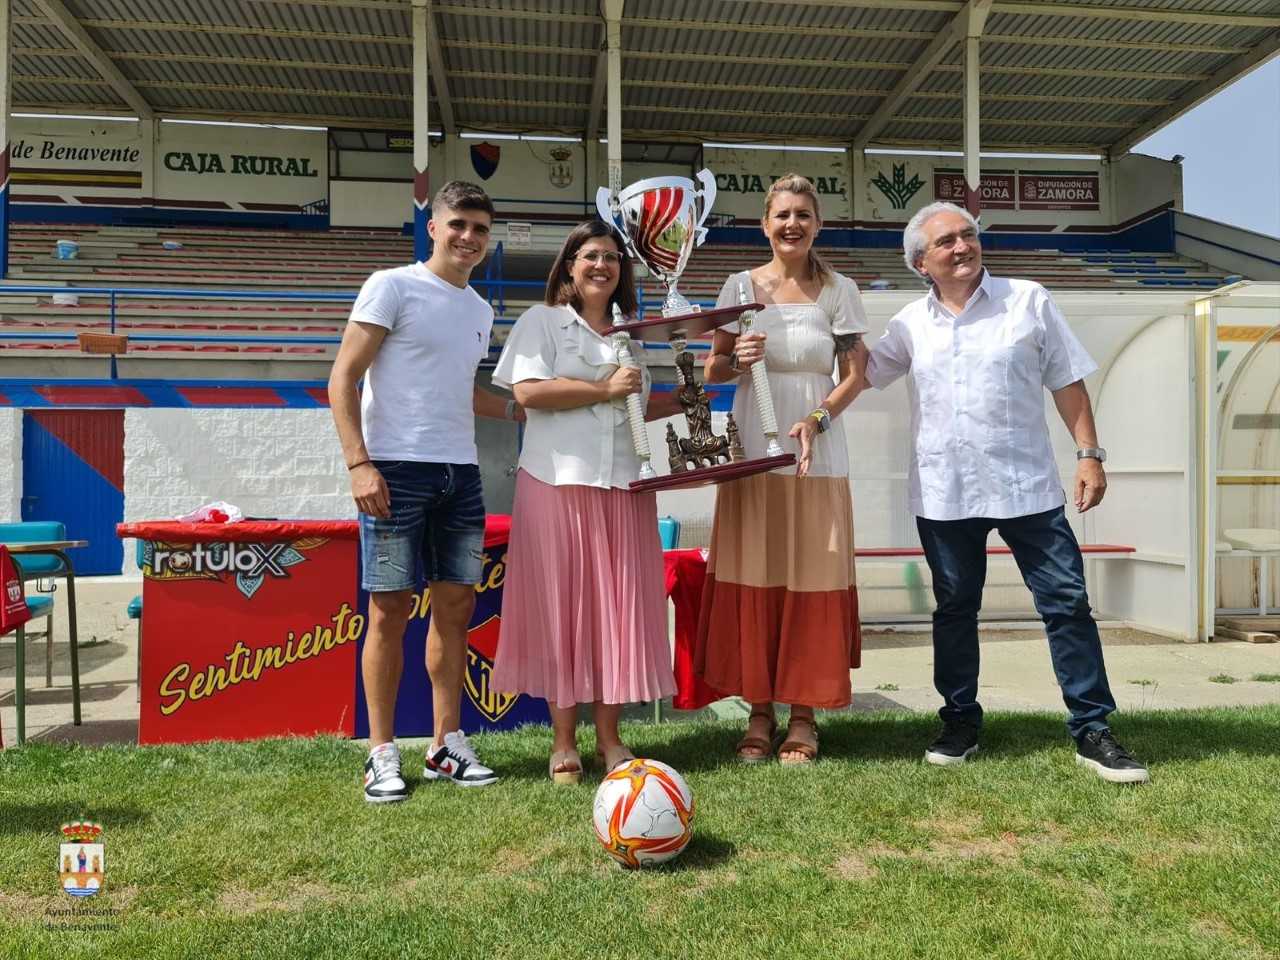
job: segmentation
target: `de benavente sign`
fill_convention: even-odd
[[[91,162],[137,164],[142,156],[140,149],[131,146],[61,144],[51,139],[42,139],[33,143],[24,138],[11,145],[11,157],[14,162],[27,160]]]
[[[306,157],[242,154],[223,154],[215,152],[194,152],[172,151],[164,154],[163,161],[165,168],[175,172],[201,175],[212,174],[314,178],[319,176],[319,172],[312,167],[312,158]]]

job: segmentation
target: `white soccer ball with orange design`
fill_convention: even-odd
[[[668,764],[646,759],[634,759],[616,767],[605,776],[595,796],[593,811],[594,828],[597,838],[608,853],[622,866],[631,869],[667,862],[684,850],[691,838],[694,804],[692,792],[682,776]]]

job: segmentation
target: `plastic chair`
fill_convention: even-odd
[[[25,695],[26,689],[25,666],[25,645],[27,637],[26,624],[16,626],[15,635],[16,644],[15,663],[15,710],[17,718],[17,736],[16,741],[19,746],[25,742]],[[45,633],[46,639],[46,687],[52,687],[52,616],[54,605],[53,597],[38,595],[27,599],[32,621],[42,618],[46,621]],[[78,700],[78,681],[75,687],[75,695]]]
[[[0,542],[11,544],[66,541],[67,537],[64,523],[54,521],[31,521],[0,524]],[[23,581],[39,581],[68,575],[67,567],[59,557],[45,555],[24,555],[15,554],[11,557]],[[46,686],[52,686],[52,615],[55,601],[44,591],[26,597],[33,620],[43,617],[46,621]],[[25,650],[26,630],[20,626],[15,633],[17,641],[17,671],[15,693],[18,718],[18,744],[25,740]],[[78,649],[72,649],[71,672],[73,700],[73,720],[79,724],[81,712],[81,695],[78,662]],[[78,646],[73,636],[70,640],[73,647]]]

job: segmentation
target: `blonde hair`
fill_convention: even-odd
[[[814,213],[820,225],[822,219],[818,193],[812,181],[801,175],[794,173],[787,173],[775,180],[766,193],[763,220],[767,222],[772,205],[777,194],[783,192],[788,192],[808,197],[813,207]],[[820,279],[824,285],[833,280],[834,272],[828,263],[811,247],[808,254],[808,267],[812,278]]]

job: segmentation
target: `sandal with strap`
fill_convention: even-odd
[[[787,738],[776,748],[780,764],[798,766],[809,764],[815,761],[818,755],[818,731],[814,717],[794,716],[789,719]],[[791,731],[798,724],[808,725],[812,735],[812,739],[801,740],[793,737]],[[796,753],[801,754],[801,758],[784,759],[783,755],[788,753]]]
[[[607,773],[623,763],[636,759],[631,750],[624,745],[620,744],[605,751],[598,748],[595,755]]]
[[[583,774],[582,764],[580,756],[576,750],[558,750],[551,753],[549,763],[549,775],[553,783],[561,785],[575,785],[581,782]]]
[[[748,725],[753,719],[761,718],[769,720],[769,732],[766,738],[748,733],[737,743],[734,749],[739,761],[748,764],[755,764],[765,762],[771,758],[772,753],[777,734],[777,725],[775,716],[771,713],[753,711],[749,716]]]

